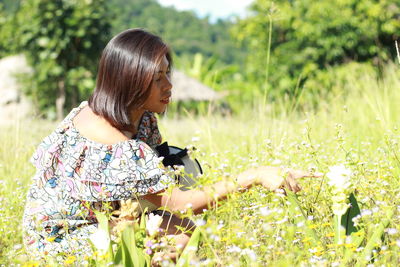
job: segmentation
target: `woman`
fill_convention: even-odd
[[[24,217],[24,240],[27,250],[37,255],[60,255],[70,254],[81,255],[92,254],[87,238],[97,229],[97,221],[93,211],[102,209],[117,210],[120,206],[120,201],[130,199],[145,200],[157,207],[165,207],[174,212],[179,212],[189,206],[196,212],[200,212],[206,207],[213,204],[216,196],[223,199],[231,192],[260,184],[272,191],[285,184],[290,190],[298,191],[300,189],[295,179],[311,175],[298,171],[289,171],[286,180],[281,176],[278,168],[264,167],[246,171],[238,176],[236,181],[222,181],[198,190],[182,191],[175,187],[170,195],[159,194],[175,182],[160,165],[157,155],[152,148],[160,144],[161,138],[154,113],[161,113],[165,111],[170,100],[171,90],[170,72],[172,61],[169,48],[160,38],[140,29],[130,29],[117,35],[108,43],[101,56],[95,91],[88,102],[84,102],[67,116],[54,132],[44,139],[32,157],[32,161],[37,169],[33,184],[29,190]],[[174,227],[181,225],[193,226],[190,221],[182,221],[178,216],[173,216],[171,222],[161,224],[167,234],[175,235],[177,245],[185,246],[190,237]]]

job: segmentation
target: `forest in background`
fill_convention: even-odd
[[[346,77],[347,73],[352,73],[354,79],[360,78],[366,73],[373,74],[378,80],[384,71],[386,64],[396,59],[395,42],[400,31],[400,1],[376,0],[319,1],[309,0],[278,1],[254,0],[249,17],[223,20],[211,24],[208,18],[198,18],[193,12],[176,10],[171,7],[163,7],[154,0],[74,0],[22,0],[16,1],[0,0],[0,57],[21,52],[26,54],[35,71],[34,76],[26,81],[26,91],[42,111],[67,110],[89,95],[93,90],[98,58],[106,42],[115,34],[127,28],[141,27],[160,35],[171,45],[176,56],[176,66],[214,89],[227,95],[222,101],[234,112],[241,110],[244,104],[252,107],[259,102],[290,102],[289,106],[305,110],[315,107],[321,98],[328,98],[332,95],[347,95],[343,88],[349,83]],[[189,103],[186,107],[195,108],[203,103]]]

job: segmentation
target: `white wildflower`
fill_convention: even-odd
[[[364,216],[362,217],[372,215],[372,211],[368,209],[364,209],[362,210],[361,211],[361,216]]]
[[[350,184],[350,177],[352,174],[350,170],[348,169],[343,165],[337,165],[329,168],[329,172],[326,175],[328,179],[328,184],[338,190],[344,191]]]
[[[148,220],[146,224],[146,229],[149,235],[151,236],[155,236],[158,232],[160,226],[162,222],[162,216],[153,214],[154,213],[150,213],[148,217]]]
[[[393,228],[387,228],[386,231],[389,235],[393,235],[397,233],[398,232],[397,229]]]
[[[234,245],[229,247],[228,247],[226,252],[231,253],[240,253],[242,251],[241,248],[238,247]]]
[[[296,225],[298,228],[299,226],[299,228],[304,226],[305,225],[304,221],[300,221],[302,222],[298,222]]]
[[[13,249],[16,250],[18,250],[22,248],[23,246],[21,244],[18,244],[14,245]]]
[[[237,231],[236,236],[240,238],[244,233],[245,235],[245,232],[238,232]]]
[[[263,216],[267,216],[271,214],[272,212],[271,210],[266,207],[261,207],[260,210],[259,209],[261,215]]]
[[[99,250],[101,254],[105,254],[107,251],[109,247],[110,242],[110,238],[108,234],[105,230],[101,229],[97,229],[95,232],[90,235],[90,239],[92,243],[93,243],[97,250]]]
[[[336,215],[340,216],[346,213],[347,210],[349,206],[349,204],[342,202],[334,202],[332,206],[333,213]]]
[[[243,254],[248,256],[253,262],[257,260],[257,256],[255,252],[253,250],[246,248],[247,249],[243,249],[241,254],[243,255]]]
[[[281,160],[277,159],[274,160],[270,163],[273,165],[279,165],[283,162]]]
[[[195,222],[196,226],[202,226],[206,224],[206,221],[203,219],[197,219]]]

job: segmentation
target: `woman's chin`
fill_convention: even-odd
[[[167,105],[163,106],[165,107],[161,107],[150,110],[149,111],[160,114],[165,112],[167,109]]]

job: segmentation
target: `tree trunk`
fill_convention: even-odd
[[[72,107],[76,107],[78,103],[78,93],[80,92],[76,92],[78,91],[73,89],[75,88],[72,88],[70,97],[71,101],[71,105]]]
[[[66,95],[65,92],[65,84],[64,80],[62,80],[58,82],[58,92],[56,100],[56,108],[57,120],[60,121],[64,118],[64,108]]]

